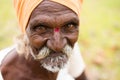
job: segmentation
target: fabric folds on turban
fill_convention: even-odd
[[[27,26],[29,19],[30,16],[32,12],[38,5],[39,4],[44,0],[14,0],[14,6],[16,10],[18,20],[19,26],[24,34],[25,32],[25,30]],[[78,14],[79,18],[80,16],[80,12],[82,0],[50,0],[56,2],[65,6],[66,6],[71,9],[77,14]]]

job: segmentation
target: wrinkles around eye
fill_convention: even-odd
[[[38,25],[32,28],[34,29],[32,30],[37,31],[45,31],[46,29],[46,27],[42,25]]]
[[[70,24],[72,23],[68,24],[64,26],[62,31],[66,33],[69,33],[74,32],[78,30],[78,25],[74,24]]]

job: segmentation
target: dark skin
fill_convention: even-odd
[[[74,45],[78,38],[78,34],[79,30],[78,31],[79,21],[77,14],[70,9],[57,3],[45,0],[45,1],[38,5],[33,11],[30,18],[28,23],[28,27],[26,29],[26,33],[30,42],[30,44],[34,52],[34,54],[38,54],[37,50],[42,48],[42,47],[46,45],[48,47],[54,52],[57,53],[53,55],[55,55],[61,51],[64,47],[67,43],[68,44],[72,47],[74,47]],[[32,58],[27,60],[22,54],[20,57],[14,48],[6,57],[3,61],[2,63],[1,70],[4,80],[56,80],[57,74],[59,73],[55,72],[54,73],[45,69],[41,66],[40,65],[39,61],[34,60],[32,57],[33,56],[29,56]],[[75,79],[76,80],[86,80],[86,77],[84,72],[83,71],[82,75]]]
[[[78,31],[79,21],[78,16],[71,10],[66,7],[62,6],[59,4],[54,3],[49,1],[45,1],[35,9],[31,15],[30,20],[28,24],[29,27],[27,27],[26,32],[30,41],[30,43],[33,47],[38,48],[38,49],[43,47],[45,45],[51,49],[57,52],[61,51],[67,43],[73,47],[75,42],[77,41],[78,37],[78,33],[79,29]],[[57,27],[58,31],[56,32],[55,30]]]

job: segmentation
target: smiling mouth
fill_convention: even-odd
[[[56,72],[63,68],[64,68],[68,61],[68,58],[66,54],[58,52],[59,53],[56,52],[52,52],[54,53],[51,53],[46,57],[40,60],[41,65],[46,69],[53,72]]]
[[[34,59],[40,62],[40,65],[49,71],[56,72],[63,68],[67,65],[69,58],[72,53],[72,47],[68,45],[66,45],[63,49],[62,51],[57,52],[52,50],[45,46],[46,47],[44,47],[40,50],[39,50],[37,55],[34,54],[31,48],[30,47],[31,51],[31,55],[35,58]]]
[[[52,58],[59,56],[64,55],[62,54],[66,54],[62,52],[57,52],[51,51],[49,55],[47,56],[50,57],[54,57]]]
[[[46,61],[46,59],[49,63],[49,59],[53,59],[54,60],[55,58],[59,58],[55,61],[59,62],[59,60],[65,62],[65,64],[68,59],[67,55],[65,53],[61,52],[57,52],[51,51],[48,56],[44,57],[46,58],[41,59],[41,61]]]

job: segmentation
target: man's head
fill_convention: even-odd
[[[25,41],[27,41],[27,47],[29,51],[34,58],[34,59],[38,60],[43,67],[53,72],[55,72],[64,67],[67,63],[69,58],[72,53],[72,49],[74,46],[74,45],[78,38],[79,26],[79,21],[78,14],[71,9],[65,6],[55,2],[47,0],[45,0],[39,4],[38,5],[32,12],[28,22],[27,25],[26,29],[25,27],[26,34],[24,34]]]

